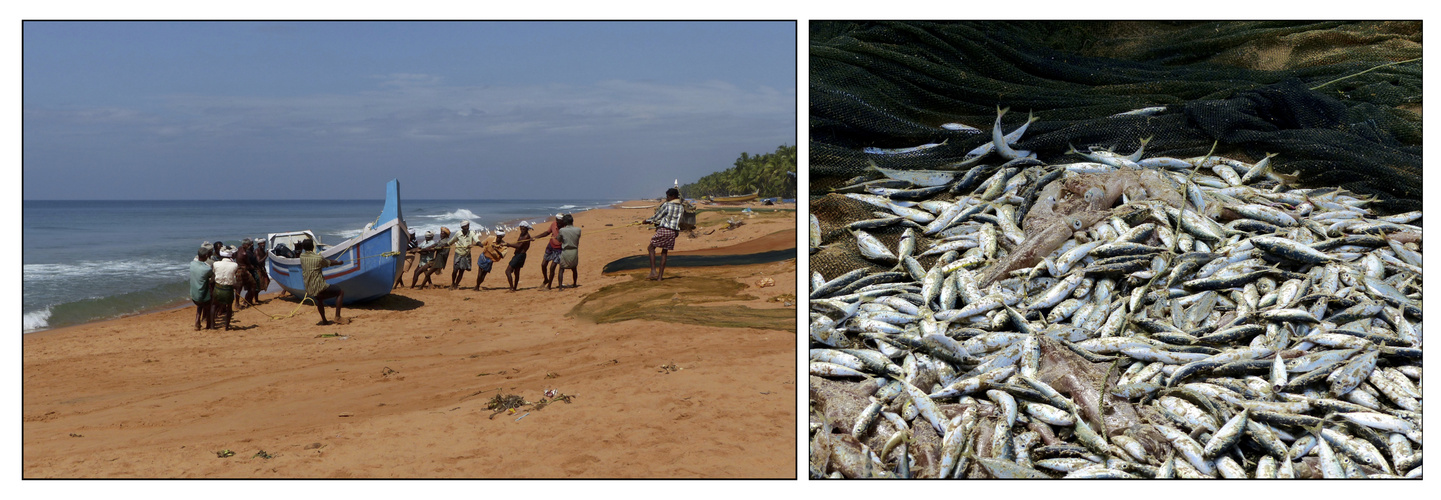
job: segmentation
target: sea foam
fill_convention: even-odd
[[[478,219],[481,217],[467,209],[462,209],[435,215],[422,215],[417,217],[424,217],[445,220],[471,220]]]
[[[43,329],[48,327],[48,321],[51,315],[50,307],[45,309],[24,313],[22,320],[23,328],[23,332],[27,333],[33,331]]]
[[[23,265],[23,279],[27,282],[44,282],[82,278],[124,276],[124,277],[162,273],[186,278],[187,261],[179,261],[152,259],[137,259],[132,260],[98,261],[80,261],[72,263],[28,264]]]

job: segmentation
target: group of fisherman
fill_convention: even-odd
[[[432,277],[443,269],[451,255],[451,289],[459,289],[466,270],[478,270],[474,288],[477,292],[495,263],[505,258],[506,249],[515,249],[505,271],[510,292],[517,291],[522,268],[532,241],[548,237],[541,266],[546,289],[564,288],[563,271],[571,270],[572,287],[578,286],[578,245],[581,232],[570,214],[557,213],[551,220],[549,229],[532,235],[533,224],[523,221],[518,225],[516,242],[507,242],[505,228],[499,227],[486,238],[471,230],[471,223],[464,220],[456,234],[442,226],[438,240],[434,232],[427,231],[422,240],[410,229],[405,258],[406,270],[396,276],[395,286],[404,286],[403,276],[411,271],[411,288],[433,287]],[[266,255],[264,239],[246,239],[237,247],[226,247],[220,242],[204,242],[189,268],[191,297],[196,306],[195,329],[217,329],[217,324],[229,331],[233,313],[232,302],[239,308],[254,306],[261,291],[267,288],[270,280],[264,270]],[[307,296],[314,299],[323,324],[329,324],[323,306],[324,300],[335,298],[335,319],[340,323],[343,291],[324,280],[321,269],[343,263],[323,258],[316,250],[313,240],[306,239],[297,243],[294,252],[282,245],[276,251],[291,255],[298,251]],[[683,210],[677,189],[669,189],[666,200],[646,222],[656,226],[656,232],[648,247],[651,263],[650,280],[663,280],[666,257],[679,233]],[[472,265],[471,249],[477,245],[482,249]],[[662,250],[658,266],[655,258],[657,249]]]
[[[263,271],[266,261],[265,239],[244,238],[238,246],[227,246],[221,241],[203,243],[197,252],[197,258],[190,263],[190,290],[192,301],[197,305],[195,329],[214,329],[221,328],[229,330],[234,310],[252,306],[257,303],[260,292],[269,286],[269,276]]]
[[[432,282],[432,277],[445,267],[449,257],[451,266],[451,289],[459,289],[466,271],[475,269],[477,273],[474,289],[478,291],[495,263],[504,259],[507,249],[515,250],[505,270],[509,291],[516,291],[531,242],[549,237],[544,253],[541,268],[546,289],[551,290],[553,281],[558,288],[564,289],[562,272],[567,269],[571,271],[573,287],[578,286],[577,268],[580,228],[575,226],[572,215],[557,213],[550,221],[551,227],[534,235],[532,223],[522,221],[517,228],[518,236],[515,242],[504,241],[506,231],[502,226],[482,239],[481,235],[471,230],[469,221],[462,222],[458,231],[453,234],[445,227],[440,228],[439,240],[432,231],[427,231],[421,240],[412,229],[406,256],[406,271],[412,273],[411,289],[438,285]],[[481,247],[472,264],[471,249],[474,245]],[[403,286],[403,271],[396,279],[395,286]]]

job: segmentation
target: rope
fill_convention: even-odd
[[[1384,64],[1379,65],[1363,71],[1344,76],[1318,85],[1310,88],[1310,90],[1317,90],[1327,85],[1383,68],[1387,67],[1421,60],[1421,57],[1417,57],[1412,59]]]
[[[644,221],[640,221],[620,226],[616,226],[608,228],[603,228],[590,231],[593,232],[603,232],[605,231],[644,225],[650,225]]]
[[[253,304],[247,309],[252,309],[264,315],[268,316],[272,320],[288,319],[288,318],[293,317],[299,313],[300,308],[308,302],[312,305],[316,305],[314,299],[308,295],[305,295],[292,312],[286,315],[276,315],[270,314],[259,309],[259,304]]]
[[[307,293],[289,314],[283,315],[277,315],[271,314],[259,309],[259,304],[252,304],[248,309],[253,309],[260,313],[269,317],[273,320],[287,319],[293,317],[299,313],[300,308],[308,302],[313,306],[317,303]],[[381,253],[377,255],[365,256],[354,259],[357,261],[369,258],[382,257],[392,257],[401,255],[405,252],[395,251]]]
[[[392,257],[401,255],[405,253],[401,251],[388,251],[380,254],[360,257],[353,260],[357,261],[362,260],[370,258],[383,257]]]

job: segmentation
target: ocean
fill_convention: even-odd
[[[220,241],[237,246],[242,238],[262,238],[268,233],[309,229],[315,231],[323,243],[334,244],[355,236],[380,213],[384,199],[293,201],[286,200],[51,201],[23,201],[23,333],[122,316],[188,301],[187,267],[203,241]],[[472,220],[472,230],[528,220],[538,224],[557,212],[571,213],[609,206],[618,200],[401,200],[401,213],[408,226],[421,235],[444,226],[456,231],[461,221]]]

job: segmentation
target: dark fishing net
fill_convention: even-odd
[[[834,232],[853,220],[873,217],[870,206],[827,193],[867,173],[869,163],[896,169],[938,169],[961,160],[972,149],[990,141],[998,106],[1011,109],[1002,120],[1007,133],[1026,122],[1028,111],[1039,117],[1015,146],[1050,164],[1084,161],[1067,149],[1100,146],[1128,154],[1150,136],[1145,156],[1196,157],[1216,147],[1214,154],[1253,163],[1273,152],[1274,172],[1297,175],[1300,187],[1338,187],[1375,198],[1378,212],[1397,212],[1421,209],[1421,61],[1375,67],[1421,57],[1421,22],[1265,22],[813,22],[810,27],[810,146],[812,210],[828,233],[825,250],[812,255],[812,267],[828,278],[872,264],[856,255],[854,242]],[[933,143],[942,145],[902,154],[872,154],[863,148],[904,148]],[[1167,108],[1156,115],[1111,117],[1118,113],[1160,105]],[[981,129],[983,133],[946,130],[939,125],[956,122]],[[894,248],[900,227],[874,233]],[[1002,162],[992,155],[980,164]]]

